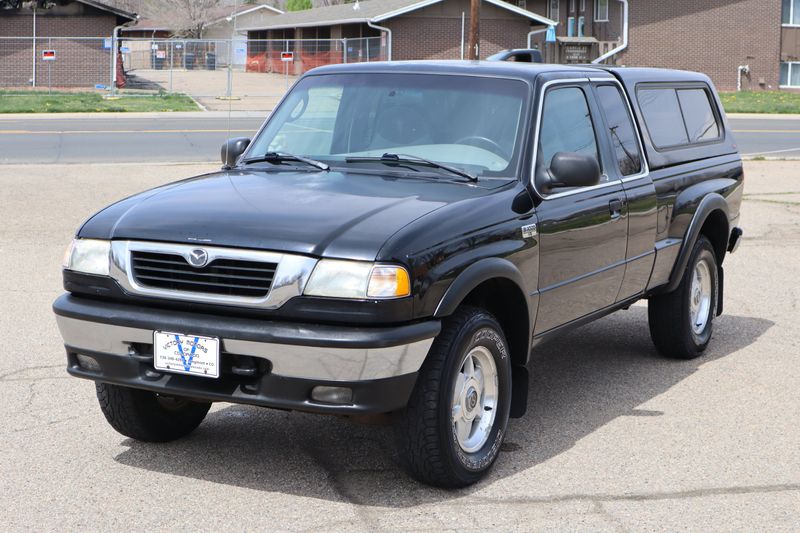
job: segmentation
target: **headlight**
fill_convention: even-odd
[[[110,253],[110,249],[111,245],[110,241],[87,239],[74,239],[67,249],[65,253],[63,264],[64,269],[85,273],[99,275],[109,275]]]
[[[410,295],[410,281],[408,273],[404,267],[363,262],[336,260],[320,260],[316,266],[304,290],[304,294],[314,296],[361,299],[370,298],[382,299],[404,297]]]

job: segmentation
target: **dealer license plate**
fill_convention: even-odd
[[[219,338],[155,331],[154,336],[154,365],[156,369],[170,372],[214,378],[219,378]]]

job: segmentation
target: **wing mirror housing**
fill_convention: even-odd
[[[594,156],[578,153],[558,152],[553,156],[550,166],[547,186],[551,189],[556,188],[565,188],[584,187],[596,185],[600,182],[601,170],[597,160]]]
[[[249,138],[231,138],[222,145],[220,154],[224,170],[229,170],[235,166],[238,159],[245,151],[249,145],[251,141]]]

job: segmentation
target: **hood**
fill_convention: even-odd
[[[245,169],[206,175],[157,188],[134,196],[112,205],[89,219],[79,231],[79,237],[88,238],[174,242],[257,249],[330,257],[374,260],[382,246],[392,235],[413,221],[449,203],[486,194],[487,188],[448,181],[390,177],[365,173],[325,172],[271,172]]]

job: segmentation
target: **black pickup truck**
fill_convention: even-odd
[[[521,417],[527,408],[529,355],[538,343],[647,298],[651,336],[659,352],[668,357],[694,358],[709,345],[713,321],[723,308],[723,260],[739,244],[739,211],[743,188],[743,165],[713,86],[704,74],[663,70],[483,62],[407,62],[329,66],[308,72],[287,94],[253,139],[232,139],[222,147],[223,170],[162,186],[115,203],[85,221],[68,249],[63,266],[64,294],[53,304],[71,375],[95,381],[100,406],[110,424],[124,435],[146,441],[167,441],[187,435],[201,423],[213,401],[342,415],[390,413],[402,462],[416,479],[443,487],[465,486],[481,478],[496,460],[511,417]]]

